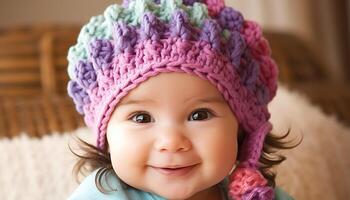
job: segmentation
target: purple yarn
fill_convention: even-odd
[[[143,15],[140,28],[139,31],[139,40],[143,41],[146,40],[150,39],[153,40],[158,40],[161,38],[161,34],[165,32],[166,26],[153,14],[149,12],[148,12]]]
[[[260,85],[257,85],[254,93],[256,94],[259,104],[260,105],[265,105],[269,102],[270,98],[270,93],[268,88],[262,84],[258,84]]]
[[[243,25],[244,19],[241,13],[235,10],[231,7],[224,7],[220,12],[218,18],[219,24],[223,27],[221,28],[225,28],[231,31],[240,31]]]
[[[114,37],[115,44],[114,42],[115,47],[114,48],[115,54],[130,53],[132,53],[135,45],[138,39],[136,29],[134,26],[128,26],[125,22],[119,21],[114,25],[113,37]]]
[[[258,77],[260,70],[258,62],[251,58],[248,65],[244,71],[244,73],[242,75],[245,85],[248,87],[255,84],[258,78]]]
[[[246,49],[246,50],[242,56],[242,61],[239,68],[238,67],[238,72],[241,78],[241,80],[244,86],[245,86],[251,91],[253,91],[255,89],[255,85],[258,79],[258,76],[260,72],[259,64],[251,55],[248,49]]]
[[[91,89],[97,86],[96,77],[96,73],[91,62],[79,61],[75,68],[75,71],[76,81],[79,85],[80,86],[85,89]]]
[[[95,70],[96,71],[97,71],[102,68],[102,69],[106,69],[110,62],[112,61],[114,54],[113,46],[111,42],[107,40],[94,40],[94,41],[90,43],[90,55],[92,59],[94,64],[93,66]]]
[[[249,53],[245,53],[246,49],[246,43],[239,31],[243,27],[244,18],[239,12],[230,7],[226,7],[221,10],[217,20],[209,19],[205,20],[199,33],[194,30],[190,23],[187,13],[181,10],[175,10],[171,18],[169,25],[165,24],[160,20],[153,13],[147,12],[143,15],[140,27],[129,26],[124,22],[120,21],[115,24],[113,33],[114,41],[113,45],[109,41],[97,40],[91,44],[91,54],[93,58],[94,67],[98,69],[108,67],[113,55],[124,53],[132,53],[137,42],[147,40],[158,40],[164,37],[179,37],[187,40],[196,39],[196,33],[200,34],[198,40],[206,41],[211,44],[213,48],[221,50],[221,33],[223,28],[228,29],[231,33],[227,42],[227,46],[226,50],[229,55],[232,64],[240,74],[242,83],[251,91],[257,91],[259,102],[265,102],[268,95],[265,88],[257,88],[256,83],[260,71],[258,63],[252,57]],[[92,72],[81,71],[82,74],[77,81],[83,87],[87,87],[91,85],[95,77]],[[185,0],[184,3],[192,6],[194,2],[202,2],[194,0]],[[124,0],[126,6],[130,1]],[[155,0],[158,4],[160,1]],[[242,63],[242,57],[244,60]],[[113,51],[114,44],[114,53]]]
[[[256,187],[251,190],[247,192],[242,196],[242,200],[270,200],[274,198],[274,192],[272,188],[267,186],[262,186],[260,187]]]
[[[126,8],[129,6],[130,0],[123,0],[122,5],[125,9]]]
[[[181,10],[175,10],[173,14],[170,23],[170,36],[173,37],[180,37],[180,38],[189,40],[192,38],[193,30],[192,32],[192,27],[190,23],[188,18],[187,13]]]
[[[195,2],[197,2],[201,3],[204,1],[202,0],[183,0],[183,4],[192,6]]]
[[[227,47],[227,52],[229,55],[232,65],[237,69],[239,68],[241,61],[241,59],[242,55],[246,48],[246,44],[244,39],[239,32],[235,31],[234,31],[232,32],[231,32],[230,36],[227,42],[228,48]]]
[[[221,44],[220,46],[221,38],[221,28],[218,23],[214,20],[205,20],[203,24],[202,31],[199,39],[210,43],[215,49],[220,50]]]
[[[80,86],[79,85],[76,81],[70,80],[68,83],[67,92],[68,90],[68,95],[72,98],[73,98],[76,108],[76,109],[80,114],[84,114],[83,106],[90,103],[90,98],[83,88]]]

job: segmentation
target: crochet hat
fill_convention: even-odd
[[[106,146],[106,133],[107,125],[113,111],[122,97],[126,96],[131,90],[149,78],[163,72],[181,72],[191,74],[207,80],[219,90],[229,105],[246,135],[242,144],[239,148],[239,164],[230,177],[229,195],[235,199],[259,199],[263,200],[272,199],[274,194],[273,189],[267,185],[267,181],[258,170],[258,161],[260,157],[265,136],[272,129],[267,105],[276,94],[278,68],[272,59],[268,42],[264,38],[260,27],[254,22],[245,20],[239,12],[230,7],[226,7],[223,0],[132,0],[124,1],[122,5],[115,4],[108,7],[102,15],[92,17],[89,23],[82,28],[76,45],[72,46],[69,50],[68,58],[69,62],[68,71],[70,79],[68,86],[68,94],[73,98],[77,111],[82,114],[87,125],[93,129],[97,136],[97,147],[103,150]]]

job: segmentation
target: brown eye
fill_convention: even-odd
[[[135,115],[130,119],[137,123],[148,123],[152,122],[152,120],[151,116],[145,113],[140,113]]]
[[[192,120],[205,120],[212,117],[214,115],[207,109],[201,109],[199,110],[198,110],[192,113],[190,117],[189,118],[190,122]]]

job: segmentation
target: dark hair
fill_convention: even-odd
[[[93,145],[86,142],[79,138],[77,138],[78,145],[83,154],[79,154],[75,152],[70,148],[71,152],[79,158],[77,162],[74,167],[73,173],[79,183],[79,175],[81,174],[85,176],[86,172],[90,173],[95,170],[98,169],[95,179],[96,186],[101,192],[105,193],[111,190],[103,189],[101,182],[102,178],[105,178],[108,173],[114,173],[111,162],[110,155],[107,144],[105,149],[100,149]],[[295,140],[285,141],[285,139],[290,135],[290,127],[287,132],[283,135],[279,136],[275,135],[271,132],[267,134],[264,141],[263,148],[259,161],[260,166],[259,170],[266,179],[267,179],[269,186],[275,188],[276,185],[275,180],[277,174],[278,173],[274,171],[273,167],[283,162],[287,158],[278,152],[279,150],[290,149],[294,148],[300,144],[302,140],[302,138],[297,142],[295,144]],[[242,129],[239,129],[238,134],[238,145],[240,145],[244,139],[245,135],[246,135]]]

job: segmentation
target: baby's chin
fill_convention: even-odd
[[[161,192],[157,192],[158,195],[168,200],[182,200],[191,199],[189,198],[193,196],[197,193],[196,192],[190,193],[184,193],[172,191],[163,191]]]
[[[134,179],[134,182],[133,182],[129,180],[124,177],[119,177],[123,182],[132,187],[147,192],[155,194],[164,198],[168,200],[183,200],[188,199],[206,188],[206,185],[197,181],[196,182],[186,181],[185,180],[179,181],[159,181],[153,179],[151,182],[150,179],[143,180],[138,179],[138,180]]]
[[[191,188],[187,186],[181,185],[177,186],[179,187],[167,187],[161,186],[156,188],[152,188],[152,190],[151,192],[156,194],[168,200],[183,200],[188,199],[198,193],[202,188]]]

